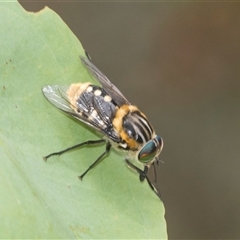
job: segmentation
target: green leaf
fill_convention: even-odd
[[[42,157],[54,151],[58,151],[70,146],[89,139],[99,139],[95,132],[83,124],[68,117],[49,104],[43,96],[41,90],[43,86],[50,84],[68,84],[81,81],[93,81],[81,64],[79,56],[84,54],[84,50],[78,40],[57,14],[48,8],[36,13],[27,12],[16,2],[2,3],[0,5],[0,44],[1,48],[0,61],[0,94],[1,98],[0,137],[0,238],[123,238],[134,239],[138,238],[161,239],[167,238],[163,204],[145,182],[140,184],[137,174],[126,167],[122,156],[118,155],[113,151],[81,181],[77,178],[104,150],[104,146],[85,148],[67,153],[59,157],[52,157],[45,163]]]

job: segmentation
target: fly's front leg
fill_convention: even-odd
[[[147,174],[149,168],[148,166],[144,166],[144,170],[141,170],[141,169],[137,167],[128,160],[127,159],[125,160],[128,166],[138,172],[140,181],[142,182],[143,181],[146,179],[148,183],[151,188],[160,199],[161,199],[161,197],[159,193],[155,187],[151,182],[148,177]]]
[[[147,178],[147,174],[148,168],[146,165],[144,168],[144,170],[141,170],[141,169],[137,167],[128,160],[127,159],[125,160],[128,166],[134,170],[138,172],[140,181],[142,182],[143,181]]]

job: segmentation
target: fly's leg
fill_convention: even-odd
[[[88,168],[83,174],[79,176],[79,180],[80,179],[82,180],[83,178],[89,171],[90,170],[96,166],[108,153],[110,151],[111,145],[109,142],[106,144],[106,148],[105,152],[102,153],[93,163],[94,164],[91,164]]]
[[[100,144],[104,142],[107,142],[103,139],[99,140],[91,140],[84,142],[81,143],[68,148],[61,151],[52,153],[44,157],[43,156],[44,161],[47,161],[48,158],[56,155],[59,156],[64,153],[80,147],[85,145],[89,145]]]
[[[157,161],[152,163],[153,170],[154,180],[155,185],[157,185],[157,178],[156,165],[155,164],[159,165],[159,161],[157,158]]]
[[[128,166],[133,169],[139,173],[139,178],[141,182],[148,178],[147,175],[148,170],[148,166],[144,166],[144,170],[141,170],[141,169],[137,167],[128,160],[127,159],[125,160]]]
[[[133,164],[127,159],[125,160],[128,166],[138,172],[140,181],[142,182],[143,181],[146,179],[148,183],[151,188],[160,199],[161,199],[160,193],[157,190],[153,184],[152,184],[147,175],[149,167],[148,166],[144,166],[144,170],[141,170],[141,169],[137,167]]]

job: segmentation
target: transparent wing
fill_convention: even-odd
[[[66,86],[61,86],[55,85],[51,86],[49,85],[42,88],[42,91],[47,100],[56,107],[66,113],[78,119],[79,120],[101,132],[102,132],[100,128],[91,122],[90,123],[87,117],[84,117],[78,114],[72,109],[67,97],[66,92],[66,90],[69,88]]]
[[[49,86],[44,86],[42,89],[42,91],[44,95],[50,103],[51,103],[58,108],[65,112],[70,113],[74,113],[73,109],[70,106],[68,101],[64,98],[62,96],[59,91],[59,86],[57,85],[52,85],[54,86],[47,85]]]
[[[95,66],[89,58],[80,56],[82,62],[88,69],[92,74],[101,84],[104,89],[114,100],[118,106],[120,106],[124,104],[126,104],[130,105],[129,101],[125,98],[123,94],[119,91],[117,87],[111,83],[109,79]]]

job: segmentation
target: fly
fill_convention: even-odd
[[[102,86],[96,86],[89,82],[81,83],[74,83],[69,86],[50,85],[43,87],[42,91],[49,102],[62,111],[95,129],[103,135],[102,139],[83,142],[61,151],[52,153],[44,157],[45,162],[50,157],[54,155],[60,155],[70,150],[83,146],[89,145],[106,144],[105,150],[86,170],[79,178],[82,180],[84,176],[106,156],[112,147],[125,153],[125,161],[128,166],[138,172],[140,181],[146,180],[153,191],[161,198],[158,190],[150,180],[148,176],[148,170],[153,167],[155,173],[155,163],[159,162],[159,156],[163,147],[163,141],[161,137],[155,134],[155,131],[145,115],[135,106],[130,103],[124,96],[96,66],[92,62],[89,56],[86,53],[87,57],[83,56],[80,57],[82,63],[99,82]],[[143,170],[133,164],[129,159],[135,159],[143,165]],[[155,177],[156,180],[156,172]]]

